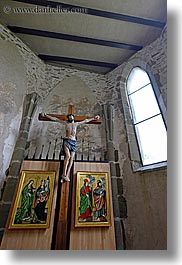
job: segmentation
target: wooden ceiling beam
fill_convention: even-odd
[[[17,33],[31,35],[58,39],[71,41],[85,43],[98,45],[116,48],[131,50],[138,51],[142,49],[144,47],[137,45],[124,43],[111,41],[98,39],[91,38],[78,36],[60,33],[56,32],[52,32],[48,31],[35,29],[29,28],[20,27],[14,26],[8,26],[8,27],[12,32]]]
[[[112,69],[117,67],[119,65],[117,64],[104,62],[88,60],[75,58],[66,57],[56,56],[51,55],[39,54],[38,57],[44,61],[47,62],[60,62],[69,63],[85,65],[96,66],[108,68],[112,68]]]

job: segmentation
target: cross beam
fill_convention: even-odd
[[[82,120],[93,118],[90,116],[75,116],[74,113],[74,105],[69,105],[68,110],[68,114],[70,114],[74,115],[74,119],[76,123],[77,122],[84,121]],[[47,114],[50,116],[55,117],[61,120],[66,121],[67,121],[67,115],[51,114]],[[44,121],[53,121],[49,119],[49,118],[41,116],[41,112],[38,117],[39,120]],[[94,120],[87,123],[89,124],[101,124],[101,119],[97,119],[99,120]]]

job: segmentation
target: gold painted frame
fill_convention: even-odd
[[[54,185],[56,174],[56,172],[52,171],[47,171],[23,170],[20,175],[20,178],[15,198],[13,207],[11,213],[8,229],[23,229],[48,228],[50,223],[51,209],[54,189]]]
[[[76,204],[75,223],[75,227],[90,227],[111,226],[110,200],[109,188],[108,179],[108,172],[84,172],[80,171],[75,175],[77,175],[76,182]]]

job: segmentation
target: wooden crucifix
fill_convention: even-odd
[[[68,110],[68,115],[71,114],[75,116],[74,117],[74,121],[77,122],[84,121],[82,120],[93,118],[89,116],[78,116],[74,115],[74,106],[75,105],[69,105]],[[67,115],[51,114],[46,114],[49,116],[58,118],[60,120],[67,121],[68,119]],[[44,116],[42,116],[42,113],[40,113],[38,119],[42,121],[54,121],[52,120],[48,117]],[[101,119],[97,119],[87,122],[89,124],[101,124]]]
[[[70,105],[68,109],[68,115],[48,114],[44,113],[40,113],[39,116],[39,120],[44,121],[52,121],[64,124],[65,126],[66,136],[63,140],[63,147],[65,155],[63,171],[63,173],[61,181],[63,184],[63,181],[70,181],[69,176],[73,161],[76,150],[76,135],[77,127],[78,125],[87,124],[99,124],[101,123],[100,116],[98,115],[94,117],[84,116],[74,116],[74,106]]]

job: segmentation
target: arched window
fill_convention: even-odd
[[[126,87],[127,85],[127,93],[132,117],[138,145],[140,155],[143,166],[149,165],[166,161],[167,159],[167,134],[166,127],[161,110],[150,79],[148,75],[144,70],[139,67],[133,68],[128,77]]]

